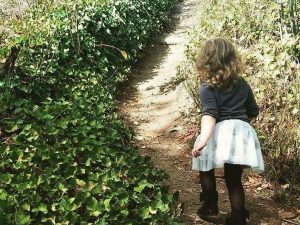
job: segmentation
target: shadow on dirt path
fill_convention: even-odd
[[[194,224],[222,224],[226,215],[230,210],[228,197],[221,171],[217,180],[218,189],[220,194],[220,217],[212,223],[205,222],[197,217],[195,212],[199,206],[199,194],[200,190],[197,172],[191,171],[191,159],[190,152],[192,139],[199,130],[192,118],[184,116],[188,114],[189,110],[193,108],[193,101],[186,91],[182,83],[178,85],[176,82],[176,69],[178,64],[183,61],[185,46],[188,42],[188,31],[197,24],[197,10],[199,6],[199,0],[186,0],[179,3],[178,7],[178,11],[174,17],[174,21],[177,21],[170,32],[161,35],[158,39],[156,44],[147,50],[147,54],[137,67],[132,73],[130,81],[124,89],[119,100],[119,110],[121,114],[135,133],[134,143],[140,150],[141,155],[151,156],[155,166],[164,170],[171,176],[167,183],[169,185],[172,192],[179,191],[180,195],[180,200],[184,206],[184,210],[181,218],[184,223],[189,225]],[[261,176],[245,176],[245,187],[247,198],[247,205],[251,212],[251,219],[248,225],[281,225],[285,223],[279,219],[278,212],[281,207],[277,206],[270,198],[273,192],[272,186],[264,181]]]

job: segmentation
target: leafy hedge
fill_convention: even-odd
[[[143,158],[129,145],[130,133],[117,115],[114,100],[118,84],[126,78],[132,64],[136,62],[151,39],[150,36],[160,31],[176,1],[172,0],[116,0],[112,1],[90,0],[71,1],[66,0],[56,4],[50,3],[36,4],[21,22],[10,23],[18,37],[6,41],[0,51],[0,57],[7,60],[1,72],[0,85],[0,136],[1,140],[0,153],[0,217],[1,225],[8,224],[24,225],[29,224],[102,224],[177,224],[172,217],[173,196],[160,184],[167,177],[164,173],[154,168],[147,158]]]
[[[224,0],[211,2],[207,0],[203,0],[199,27],[191,35],[191,40],[186,51],[188,59],[181,68],[179,75],[187,79],[185,83],[193,95],[197,100],[197,79],[189,76],[193,73],[194,60],[198,49],[206,39],[216,36],[222,36],[234,40],[245,60],[246,71],[245,76],[253,88],[261,110],[260,116],[255,122],[255,126],[258,130],[264,153],[266,156],[267,174],[282,183],[300,183],[300,131],[299,127],[300,119],[300,61],[299,12],[299,7],[294,0],[283,1],[279,4],[272,0],[254,1],[247,0],[243,1],[233,0],[235,1]]]

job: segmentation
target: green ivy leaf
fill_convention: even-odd
[[[4,189],[0,189],[0,200],[6,200],[7,196],[7,194],[5,190]]]
[[[23,204],[21,205],[23,206],[21,206],[24,211],[30,211],[31,208],[29,204],[27,203]]]
[[[6,184],[10,184],[12,180],[13,175],[11,174],[3,174],[1,175],[0,176],[0,182],[2,182]]]
[[[24,130],[28,131],[32,128],[32,124],[28,124],[24,126]]]
[[[33,212],[39,212],[39,211],[45,214],[48,212],[47,207],[47,205],[42,203],[40,204],[39,205],[37,208],[33,208],[32,211]]]
[[[90,198],[88,203],[87,208],[90,212],[91,215],[98,217],[102,212],[99,202],[93,197],[91,198]]]
[[[151,184],[146,180],[141,180],[143,181],[139,182],[138,186],[134,188],[134,191],[137,192],[141,193],[146,187],[149,187],[150,188],[154,186],[155,185]]]
[[[104,199],[104,204],[105,210],[109,212],[111,209],[110,203],[111,199],[106,199],[105,201]]]
[[[29,215],[26,215],[21,212],[18,212],[16,215],[16,224],[19,225],[29,225],[31,223],[31,219]]]

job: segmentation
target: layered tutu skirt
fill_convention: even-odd
[[[224,163],[237,164],[243,165],[247,168],[259,173],[264,171],[264,164],[260,144],[258,140],[257,135],[255,131],[250,124],[241,120],[235,119],[225,120],[217,123],[213,133],[209,140],[207,146],[202,150],[202,154],[198,158],[193,158],[192,167],[193,170],[202,171],[208,171],[215,168],[222,168],[224,165]],[[201,134],[196,138],[195,144],[200,140]]]

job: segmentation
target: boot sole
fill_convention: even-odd
[[[218,214],[210,214],[206,215],[196,214],[201,218],[213,217],[217,217],[220,215]]]
[[[223,220],[222,216],[219,214],[202,215],[201,216],[197,214],[201,219],[207,222],[212,223],[218,223]]]

